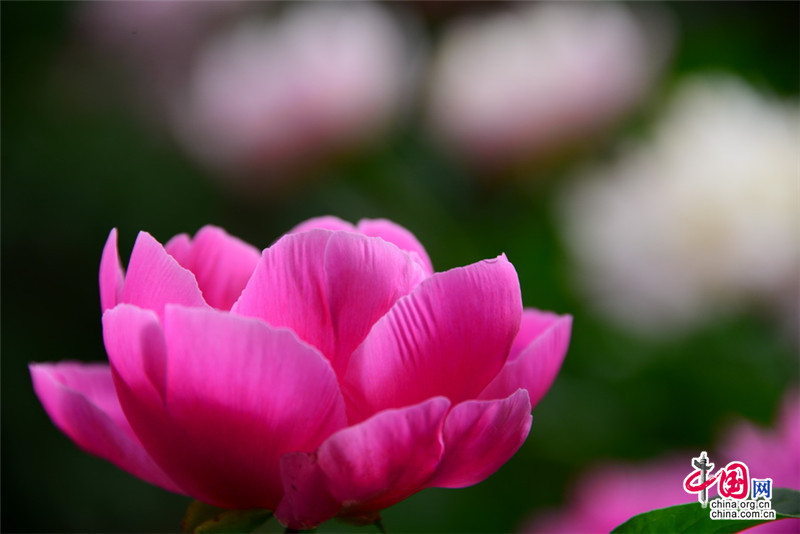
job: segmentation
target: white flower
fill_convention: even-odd
[[[560,225],[578,262],[580,279],[598,308],[625,325],[652,330],[691,325],[748,299],[779,298],[788,291],[796,291],[800,269],[800,207],[798,203],[798,149],[800,145],[800,116],[797,106],[769,100],[741,82],[725,78],[695,78],[683,83],[648,143],[628,149],[617,162],[592,172],[565,194]]]

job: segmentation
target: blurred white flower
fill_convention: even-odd
[[[669,28],[660,15],[645,23],[637,19],[623,6],[614,4],[542,3],[518,6],[490,18],[465,19],[449,28],[444,36],[433,67],[429,105],[432,125],[439,137],[464,157],[483,167],[494,168],[536,157],[570,142],[602,130],[636,104],[644,95],[662,66],[671,42]]]
[[[800,207],[798,203],[800,128],[799,106],[772,101],[735,79],[706,77],[683,82],[648,143],[628,148],[620,159],[605,168],[593,171],[565,194],[560,224],[579,267],[579,280],[591,296],[596,307],[624,325],[651,331],[690,326],[749,299],[782,299],[788,291],[795,295],[800,277]]]
[[[278,172],[295,167],[331,151],[347,148],[370,138],[387,123],[400,106],[412,72],[413,57],[404,28],[385,8],[365,3],[289,5],[278,19],[247,21],[209,44],[199,57],[185,93],[174,102],[175,129],[187,148],[205,163],[224,171],[261,171]]]

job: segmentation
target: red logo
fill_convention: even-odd
[[[692,465],[695,469],[684,478],[684,490],[691,494],[698,494],[698,499],[705,508],[708,501],[707,489],[716,483],[718,494],[722,497],[744,500],[748,497],[750,486],[749,470],[745,463],[737,461],[731,462],[711,476],[709,476],[715,465],[710,462],[704,450],[698,458],[693,458]]]

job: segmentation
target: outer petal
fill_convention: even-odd
[[[446,398],[436,397],[414,406],[382,412],[362,423],[337,432],[321,445],[317,455],[319,466],[324,473],[329,493],[342,505],[341,516],[356,518],[366,516],[402,500],[421,489],[438,465],[443,451],[442,434],[442,423],[451,403]]]
[[[284,490],[284,496],[275,512],[276,517],[284,526],[297,530],[308,530],[335,516],[341,506],[328,491],[324,473],[319,467],[316,453],[306,453],[298,452],[285,454],[281,459],[281,478]]]
[[[528,389],[532,406],[536,405],[550,388],[561,366],[567,351],[571,333],[572,317],[568,315],[560,316],[554,314],[532,310],[526,310],[523,316],[523,324],[514,345],[519,346],[527,340],[527,345],[516,353],[516,358],[512,360],[514,352],[502,370],[480,395],[480,399],[494,399],[503,398],[520,388]]]
[[[153,310],[163,317],[164,306],[169,303],[181,304],[186,306],[207,307],[193,274],[178,264],[148,232],[140,232],[133,248],[120,301],[133,304],[139,307]]]
[[[212,504],[225,505],[214,492],[208,494],[203,486],[192,485],[193,479],[183,474],[199,465],[195,457],[198,446],[172,419],[165,406],[166,392],[166,348],[163,330],[155,312],[130,305],[121,304],[103,315],[103,332],[115,386],[120,403],[127,419],[145,448],[156,463],[191,496]]]
[[[124,272],[120,260],[117,247],[117,231],[115,227],[110,233],[105,244],[101,258],[99,274],[100,297],[101,303],[101,310],[104,311],[113,307],[120,301],[124,280]]]
[[[387,312],[397,299],[406,294],[424,278],[420,267],[396,247],[381,240],[346,232],[333,232],[325,230],[312,230],[286,236],[264,252],[262,259],[241,297],[232,310],[236,313],[257,317],[274,326],[285,326],[297,333],[300,338],[318,348],[331,362],[338,374],[343,373],[352,352],[360,344],[376,321]]]
[[[236,507],[276,507],[282,494],[278,461],[283,454],[293,451],[313,451],[331,434],[346,425],[343,400],[334,374],[328,362],[313,348],[299,341],[292,331],[272,328],[259,321],[214,311],[170,306],[166,310],[165,329],[168,355],[167,409],[174,421],[182,427],[194,444],[193,454],[198,461],[193,470],[183,475],[192,478],[193,485],[202,486]]]
[[[429,257],[424,247],[410,231],[403,227],[393,222],[386,219],[361,219],[357,226],[357,231],[368,236],[380,237],[385,240],[394,244],[407,252],[420,264],[427,276],[432,275],[434,271]]]
[[[29,366],[35,391],[48,414],[56,425],[84,450],[107,460],[131,474],[170,491],[183,493],[161,470],[145,451],[125,418],[116,395],[108,365],[67,362],[58,364],[33,364]]]
[[[373,328],[352,356],[343,384],[351,420],[361,420],[381,410],[413,404],[437,395],[447,396],[453,403],[475,398],[497,374],[504,365],[512,342],[519,328],[521,309],[520,289],[515,270],[505,257],[494,259],[436,274],[422,282],[411,294],[399,300]]]
[[[193,273],[206,302],[216,308],[228,311],[240,295],[256,266],[260,257],[258,249],[228,234],[220,228],[208,225],[202,228],[195,236],[194,240],[189,240],[185,234],[178,235],[167,243],[165,249],[171,255],[185,268]]]
[[[532,308],[523,308],[522,318],[519,331],[514,341],[509,356],[509,361],[513,361],[517,359],[526,348],[539,337],[561,321],[567,319],[572,320],[570,316],[561,316],[553,312],[539,310]]]
[[[163,406],[166,393],[166,349],[161,325],[155,312],[127,304],[121,304],[103,314],[103,327],[104,343],[108,354],[112,369],[137,396],[148,403]]]
[[[444,426],[445,451],[437,470],[427,486],[455,488],[470,486],[484,480],[502,466],[521,447],[529,432],[532,421],[530,413],[531,405],[526,391],[521,389],[505,399],[492,401],[468,401],[455,406],[447,416]]]

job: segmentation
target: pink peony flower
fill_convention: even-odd
[[[683,490],[683,480],[691,470],[692,452],[660,459],[645,465],[610,464],[597,467],[581,479],[570,503],[567,508],[550,512],[535,518],[523,528],[521,532],[574,533],[602,533],[609,532],[635,515],[659,508],[694,502],[698,499]],[[794,392],[785,399],[774,430],[766,430],[747,422],[739,422],[723,439],[723,444],[716,453],[709,451],[710,456],[718,468],[732,461],[741,461],[747,464],[753,478],[773,478],[773,487],[800,489],[800,394]],[[762,532],[787,533],[800,531],[800,519],[785,519],[751,528],[746,532]],[[717,496],[714,486],[710,496]]]
[[[256,249],[212,226],[204,227],[193,239],[181,234],[163,246],[146,232],[139,233],[126,271],[122,271],[112,230],[101,259],[100,282],[104,340],[111,365],[66,362],[30,365],[34,387],[52,421],[81,447],[154,484],[224,508],[271,508],[284,526],[307,529],[335,516],[358,521],[375,520],[379,511],[427,487],[463,487],[477,483],[496,471],[523,444],[531,424],[530,411],[551,385],[567,350],[572,317],[522,308],[518,276],[505,256],[434,274],[426,251],[409,231],[386,220],[362,220],[357,226],[326,216],[303,223],[259,255]]]

